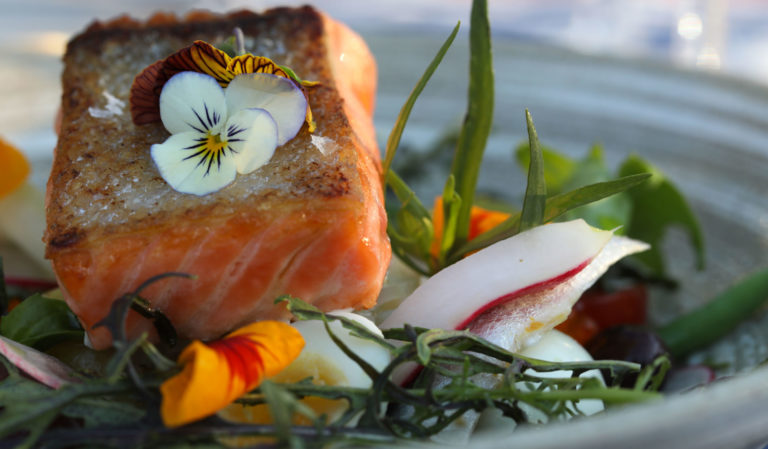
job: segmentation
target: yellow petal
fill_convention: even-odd
[[[215,78],[222,88],[227,86],[234,76],[227,68],[231,58],[224,52],[203,41],[195,41],[193,44],[180,50],[164,59],[156,62],[146,68],[135,77],[130,92],[130,108],[134,124],[141,125],[160,120],[159,107],[159,97],[165,83],[175,74],[186,71],[190,71],[207,74]]]
[[[184,365],[182,372],[164,382],[161,387],[162,396],[161,415],[166,426],[174,427],[189,423],[213,414],[231,403],[240,396],[258,386],[264,377],[278,373],[297,357],[304,345],[302,335],[288,324],[272,321],[263,321],[246,326],[232,333],[223,339],[207,344],[195,340],[180,354],[179,363]]]
[[[265,73],[290,78],[288,74],[269,58],[260,56],[255,56],[251,54],[243,54],[231,59],[227,66],[227,70],[235,76],[240,74],[257,73]]]
[[[231,59],[226,53],[203,41],[195,41],[193,45],[176,53],[167,59],[167,64],[179,65],[184,64],[184,70],[191,70],[207,74],[217,79],[223,88],[234,78],[234,74],[228,69]]]
[[[30,166],[22,152],[6,141],[0,138],[0,198],[16,190],[26,179],[30,171]]]

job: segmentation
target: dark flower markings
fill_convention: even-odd
[[[217,170],[221,170],[221,162],[222,158],[227,156],[226,152],[228,151],[232,154],[239,153],[229,144],[233,142],[242,142],[244,139],[231,138],[243,132],[247,129],[234,125],[230,125],[227,130],[227,134],[228,138],[225,145],[218,149],[211,149],[205,144],[209,141],[210,135],[210,129],[217,125],[221,119],[221,115],[214,111],[210,111],[206,103],[204,103],[205,119],[193,108],[192,111],[202,127],[202,129],[195,126],[190,123],[186,125],[206,136],[194,140],[198,143],[194,145],[183,148],[183,150],[199,150],[194,153],[182,159],[184,161],[198,157],[200,158],[196,168],[207,163],[206,170],[204,176],[208,176],[215,160]]]
[[[230,377],[228,380],[228,389],[232,390],[234,378],[240,378],[246,386],[257,384],[265,369],[263,358],[259,352],[259,348],[264,348],[260,342],[254,341],[243,335],[239,335],[210,343],[209,346],[223,357],[230,368]]]

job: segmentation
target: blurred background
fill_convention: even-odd
[[[590,54],[614,55],[623,58],[639,58],[700,70],[718,71],[762,83],[768,83],[768,9],[762,0],[489,0],[494,38],[502,41],[544,42]],[[50,150],[54,139],[47,124],[51,122],[58,102],[60,58],[69,37],[83,29],[94,19],[107,19],[126,12],[138,18],[145,18],[158,9],[180,13],[199,8],[223,11],[244,8],[258,10],[281,4],[300,5],[303,1],[241,0],[184,0],[154,1],[140,0],[131,2],[70,0],[42,0],[34,1],[0,0],[0,134],[18,144],[34,158]],[[377,2],[362,2],[355,0],[322,0],[313,3],[335,17],[349,24],[367,38],[375,52],[387,54],[388,36],[445,36],[457,20],[462,20],[467,31],[470,0],[388,0]],[[383,72],[387,73],[387,61],[379,59]],[[407,94],[412,84],[402,86],[403,96]],[[414,72],[416,78],[423,68],[419,66]]]

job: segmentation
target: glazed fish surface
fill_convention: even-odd
[[[123,18],[104,24],[96,23],[69,43],[64,62],[61,128],[47,193],[46,256],[50,259],[67,302],[86,327],[95,348],[108,347],[112,339],[105,327],[91,328],[107,314],[113,301],[153,276],[168,272],[190,273],[196,279],[170,278],[157,282],[141,293],[154,307],[167,315],[183,337],[213,339],[237,326],[260,319],[287,318],[287,312],[273,301],[282,294],[294,295],[325,310],[371,307],[375,302],[391,257],[380,179],[380,161],[372,121],[377,66],[362,39],[344,26],[309,7],[294,9],[278,8],[259,15],[245,11],[224,16],[196,12],[182,21],[160,14],[143,23]],[[133,79],[142,69],[197,40],[215,43],[225,41],[237,26],[243,30],[246,50],[292,68],[302,79],[320,82],[307,93],[318,128],[311,134],[305,124],[295,138],[277,149],[270,162],[211,195],[199,196],[176,192],[162,179],[150,156],[150,145],[162,142],[169,136],[160,122],[134,126],[127,103]],[[152,330],[152,324],[135,314],[129,318],[129,335]]]

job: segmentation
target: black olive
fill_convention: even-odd
[[[646,328],[639,326],[621,325],[604,330],[588,342],[585,347],[595,360],[620,360],[638,363],[645,366],[651,363],[658,357],[669,353],[661,339],[652,331]],[[637,377],[636,373],[621,378],[620,386],[629,388],[633,387]],[[603,373],[605,380],[610,382],[608,373]]]

